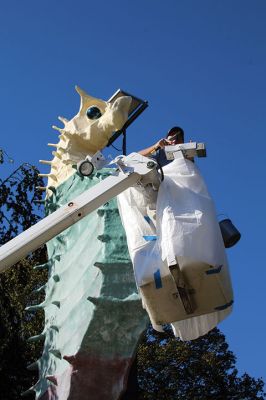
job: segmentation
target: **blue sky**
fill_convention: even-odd
[[[70,119],[79,109],[79,97],[74,90],[75,83],[92,95],[107,100],[119,87],[149,101],[149,107],[128,130],[128,152],[152,145],[173,125],[183,126],[187,139],[206,142],[208,157],[197,161],[215,201],[217,213],[228,214],[243,235],[238,245],[228,251],[235,294],[234,313],[219,327],[225,334],[231,349],[238,357],[237,366],[240,373],[246,371],[252,376],[266,379],[264,359],[266,355],[265,332],[265,291],[266,273],[264,248],[265,228],[265,141],[266,47],[266,2],[262,0],[200,0],[143,0],[127,1],[117,0],[103,2],[75,0],[37,2],[32,0],[10,0],[1,4],[0,23],[0,71],[1,147],[15,160],[15,164],[1,166],[1,177],[6,176],[23,161],[38,165],[38,159],[50,159],[50,148],[46,147],[47,142],[56,142],[57,137],[50,125],[56,124],[58,114]]]

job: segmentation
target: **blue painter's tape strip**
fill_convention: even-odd
[[[155,284],[156,289],[158,289],[162,288],[162,282],[159,268],[154,274],[154,278]]]
[[[233,300],[228,303],[221,306],[215,307],[215,310],[221,311],[226,309],[232,305],[234,301]]]
[[[144,216],[144,218],[150,225],[151,220],[149,216]]]
[[[220,267],[210,269],[204,272],[208,275],[210,275],[220,273],[221,269],[222,269],[223,265],[218,266]]]
[[[147,241],[152,241],[157,240],[157,236],[155,235],[144,235],[143,238]]]

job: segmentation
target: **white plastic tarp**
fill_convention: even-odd
[[[182,156],[164,167],[164,179],[160,186],[158,194],[151,186],[130,188],[117,197],[121,218],[126,232],[129,251],[133,264],[136,281],[143,299],[144,305],[148,312],[155,328],[162,323],[171,322],[176,335],[185,340],[190,340],[205,334],[230,313],[233,296],[225,250],[213,202],[196,165]],[[168,266],[178,264],[191,294],[189,295],[195,307],[193,313],[187,313],[175,292],[176,287]]]

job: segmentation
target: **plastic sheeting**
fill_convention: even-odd
[[[149,315],[154,328],[160,330],[160,326],[165,323],[171,323],[175,334],[183,340],[192,340],[206,333],[214,327],[231,312],[233,296],[225,249],[216,215],[215,208],[204,181],[194,163],[184,158],[181,153],[180,157],[164,167],[164,179],[157,193],[150,185],[144,188],[140,186],[129,189],[118,196],[119,211],[126,232],[129,251],[133,263],[136,282],[143,299],[143,303]]]

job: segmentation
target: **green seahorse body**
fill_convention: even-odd
[[[148,317],[142,306],[135,283],[132,266],[127,249],[126,239],[117,208],[116,199],[113,199],[69,228],[47,243],[48,255],[49,279],[46,286],[46,296],[43,305],[45,313],[45,339],[43,355],[39,361],[40,378],[35,387],[37,399],[63,400],[70,399],[118,399],[126,385],[127,375],[140,335],[147,325]],[[46,202],[46,210],[48,214],[99,182],[111,173],[111,169],[104,169],[95,173],[90,178],[81,178],[77,172],[56,189]]]
[[[44,288],[46,295],[43,303],[29,308],[29,310],[43,308],[45,313],[45,326],[43,332],[32,340],[44,339],[44,348],[42,356],[31,368],[38,366],[40,375],[39,380],[29,391],[35,391],[37,400],[89,400],[118,399],[126,386],[128,373],[141,332],[145,329],[148,318],[142,306],[137,290],[127,248],[125,233],[121,223],[115,199],[113,199],[48,242],[48,262],[43,267],[49,269],[49,279]],[[95,173],[88,178],[81,177],[73,167],[87,156],[92,156],[100,150],[104,149],[114,132],[121,130],[128,119],[132,97],[122,96],[105,101],[89,95],[80,88],[75,87],[81,99],[78,113],[70,120],[58,116],[63,128],[53,127],[59,134],[57,143],[47,143],[56,149],[51,160],[40,160],[41,164],[50,165],[50,172],[39,175],[48,179],[47,186],[38,189],[46,191],[46,213],[51,213],[97,183],[111,173],[110,169],[104,169]]]

